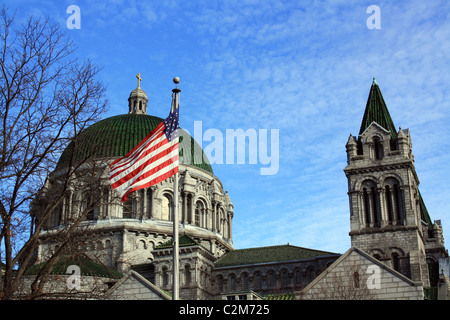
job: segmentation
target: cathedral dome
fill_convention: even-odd
[[[138,86],[131,93],[128,99],[129,113],[113,116],[94,123],[82,131],[65,149],[58,160],[56,170],[49,175],[46,184],[33,203],[32,212],[41,213],[41,208],[54,207],[40,234],[40,247],[37,260],[46,260],[58,245],[59,238],[52,237],[66,226],[72,228],[74,220],[78,222],[72,241],[77,242],[74,247],[78,248],[89,257],[94,257],[104,265],[123,274],[129,272],[133,266],[143,267],[150,278],[155,278],[169,268],[166,262],[167,244],[174,232],[174,217],[178,220],[179,233],[194,240],[190,243],[188,255],[180,266],[184,271],[188,265],[190,271],[196,276],[205,265],[211,266],[216,259],[233,249],[232,234],[233,205],[221,182],[214,174],[210,164],[200,145],[183,129],[179,129],[179,174],[133,192],[126,201],[121,202],[121,197],[108,180],[109,174],[108,165],[118,158],[125,156],[165,119],[147,114],[148,95],[139,87],[141,78],[138,73]],[[75,167],[73,173],[65,188],[60,188],[66,181],[66,171],[69,166]],[[204,263],[192,263],[192,258],[198,254],[206,259]],[[176,180],[179,192],[173,192]],[[175,198],[179,205],[175,216]],[[76,167],[87,160],[91,160],[84,166]],[[172,106],[178,101],[173,95]],[[172,92],[180,92],[176,87]],[[52,201],[59,201],[55,206]],[[170,105],[166,105],[168,113]]]
[[[92,155],[96,159],[113,159],[124,156],[130,151],[156,127],[163,119],[158,117],[144,114],[137,114],[131,113],[110,117],[93,124],[82,132],[76,144],[72,141],[62,154],[57,165],[57,169],[61,169],[69,164],[73,150],[75,149],[75,153],[73,159],[73,163],[78,163]],[[206,156],[203,151],[194,139],[184,130],[180,128],[180,160],[181,164],[192,165],[213,174],[212,168]],[[202,163],[198,163],[193,159],[202,159]]]

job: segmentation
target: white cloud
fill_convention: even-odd
[[[156,115],[165,114],[165,104],[170,102],[171,78],[176,75],[181,77],[182,125],[189,128],[195,120],[202,120],[204,129],[280,129],[280,170],[277,176],[260,178],[258,168],[250,166],[216,166],[219,177],[235,203],[235,243],[250,246],[261,244],[276,244],[280,241],[322,249],[333,243],[349,244],[349,228],[346,178],[342,170],[346,163],[345,144],[350,133],[357,136],[373,75],[377,78],[395,125],[411,129],[416,165],[421,183],[421,189],[433,219],[443,219],[445,233],[450,216],[445,196],[449,194],[450,115],[448,111],[450,72],[450,11],[448,1],[380,1],[376,3],[381,9],[381,30],[370,30],[366,28],[367,5],[354,1],[311,1],[306,3],[295,1],[254,1],[228,0],[224,2],[198,1],[166,1],[142,2],[109,1],[81,2],[83,28],[76,35],[84,54],[96,56],[104,67],[105,78],[111,85],[110,95],[116,113],[126,112],[126,100],[135,83],[134,75],[139,71],[144,76],[143,83],[149,96],[149,110]],[[44,14],[46,5],[36,6]],[[329,250],[344,252],[345,248]]]

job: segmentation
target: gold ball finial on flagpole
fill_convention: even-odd
[[[175,87],[172,91],[172,92],[177,93],[178,93],[182,90],[178,89],[177,85],[180,83],[180,78],[178,77],[174,77],[173,79],[173,83],[174,82],[176,86]]]
[[[176,85],[179,83],[180,83],[180,78],[179,77],[175,77],[174,76],[173,81]]]

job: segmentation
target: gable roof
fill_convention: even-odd
[[[226,254],[215,263],[215,268],[255,264],[303,260],[314,259],[319,257],[334,256],[338,256],[341,254],[324,251],[310,249],[294,246],[288,244],[286,245],[280,245],[261,247],[233,250]]]
[[[381,288],[378,289],[378,296],[375,291],[373,298],[380,299],[402,299],[404,298],[403,294],[408,295],[407,290],[413,298],[419,299],[423,298],[423,291],[422,283],[414,281],[395,270],[363,251],[355,247],[351,247],[333,263],[302,290],[295,295],[300,297],[307,296],[309,291],[315,289],[313,288],[326,277],[334,272],[342,272],[342,266],[348,258],[352,265],[354,265],[356,261],[349,256],[353,253],[355,253],[366,259],[369,264],[367,265],[377,265],[382,271],[382,272],[391,274],[393,279],[397,279],[398,283],[403,283],[405,287],[410,289],[403,289],[403,293],[398,293],[398,296],[394,296],[397,291],[388,293],[389,290]],[[384,283],[385,285],[394,283],[390,280]],[[362,297],[362,299],[366,299],[366,297]],[[339,288],[338,284],[337,288]],[[337,290],[336,294],[338,294]]]
[[[362,256],[373,264],[390,273],[411,285],[417,284],[412,280],[399,272],[389,267],[377,259],[371,256],[365,252],[355,247],[352,247],[348,250],[315,279],[306,287],[304,289],[305,292],[310,286],[312,286],[332,270],[335,268],[353,252],[355,252]]]
[[[106,292],[105,296],[110,299],[112,298],[123,299],[135,299],[136,292],[131,289],[132,284],[138,284],[142,287],[138,291],[142,299],[149,299],[170,300],[172,299],[170,295],[156,286],[134,270],[131,270],[128,274],[121,279],[113,286]],[[123,292],[120,292],[122,288]]]
[[[378,122],[372,121],[372,123],[368,126],[367,127],[361,134],[360,132],[360,137],[362,134],[363,136],[366,131],[367,131],[373,126],[378,128],[382,131],[386,133],[390,133],[389,131],[382,126],[377,123]]]
[[[391,139],[395,139],[397,137],[397,133],[393,122],[383,97],[380,89],[377,83],[374,78],[369,94],[367,101],[366,106],[360,128],[359,135],[360,135],[370,126],[372,122],[375,122],[391,133]]]

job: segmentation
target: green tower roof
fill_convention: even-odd
[[[375,122],[380,125],[391,133],[391,139],[395,139],[397,136],[397,132],[387,107],[375,78],[374,78],[369,94],[364,114],[361,125],[359,134],[361,134],[369,127],[372,122]]]
[[[130,151],[156,127],[163,119],[154,116],[142,114],[125,114],[111,117],[100,121],[92,125],[83,131],[75,142],[70,143],[61,156],[57,165],[57,169],[61,168],[69,164],[73,150],[75,150],[73,162],[78,163],[86,159],[91,155],[95,158],[99,159],[104,158],[115,158],[124,156]],[[181,128],[180,137],[180,162],[184,164],[192,165],[207,171],[213,173],[212,167],[203,151],[194,139],[185,139],[190,136]],[[195,159],[202,159],[202,163],[195,163]],[[203,153],[195,157],[198,152]]]

